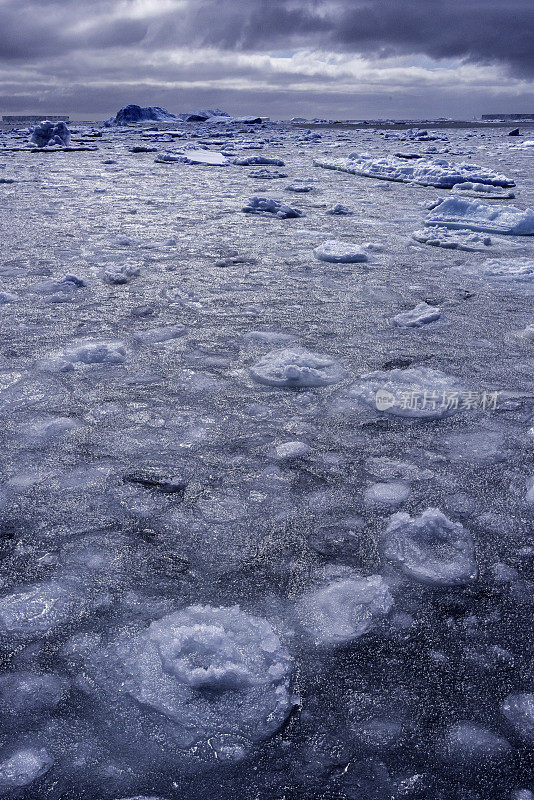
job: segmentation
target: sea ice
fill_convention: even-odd
[[[381,538],[381,551],[385,559],[394,565],[406,576],[416,581],[434,586],[454,586],[466,584],[476,579],[478,573],[475,555],[474,541],[470,533],[459,523],[452,522],[438,509],[428,508],[420,516],[412,518],[406,513],[401,512],[394,514]]]
[[[272,215],[281,219],[292,218],[298,218],[303,216],[303,212],[297,209],[291,207],[280,200],[268,197],[264,198],[258,197],[252,197],[249,201],[247,205],[242,208],[242,212],[259,215]]]
[[[28,714],[32,715],[48,709],[53,709],[66,697],[68,690],[68,681],[56,675],[49,673],[15,672],[9,672],[0,676],[0,712],[4,714],[20,716]]]
[[[425,225],[459,229],[466,229],[498,234],[521,235],[534,235],[534,210],[530,209],[522,210],[513,206],[497,206],[480,203],[475,200],[465,200],[459,197],[449,197],[429,212],[425,220]]]
[[[138,710],[152,718],[151,728],[182,749],[199,742],[222,748],[225,743],[234,759],[243,757],[252,744],[268,738],[282,726],[295,701],[289,690],[292,665],[292,659],[267,620],[245,613],[237,605],[230,608],[194,605],[155,621],[136,635],[127,632],[111,643],[105,651],[90,654],[88,667],[91,678],[89,688],[99,686],[103,696],[122,705],[127,720],[129,704],[133,701],[132,711]],[[132,736],[126,723],[123,736]]]
[[[70,143],[71,135],[65,122],[61,121],[56,123],[48,121],[43,121],[33,129],[30,139],[31,142],[39,147],[48,147],[55,146],[68,147]]]
[[[332,581],[320,588],[306,593],[297,604],[297,612],[302,625],[313,637],[317,644],[336,645],[356,639],[370,631],[381,618],[388,614],[393,606],[394,602],[387,585],[381,576],[373,575],[366,577],[352,574]]]
[[[314,254],[318,260],[326,262],[337,263],[356,263],[368,261],[368,256],[361,246],[335,240],[330,240],[323,243],[314,249]]]
[[[17,751],[11,756],[0,762],[0,792],[12,792],[28,785],[44,775],[50,770],[54,762],[52,758],[44,748],[32,747],[27,747]]]
[[[272,386],[297,389],[302,388],[321,387],[336,383],[343,379],[346,373],[343,367],[329,356],[312,352],[301,348],[293,347],[285,349],[272,351],[266,355],[252,367],[250,371],[253,379],[260,383]]]
[[[421,302],[416,306],[412,310],[400,313],[393,317],[393,324],[398,327],[412,328],[414,327],[418,328],[430,323],[438,320],[441,316],[441,310],[437,307],[431,306],[425,302]]]
[[[0,628],[11,635],[30,636],[38,636],[52,629],[69,621],[72,617],[80,616],[85,612],[87,605],[76,589],[66,583],[61,583],[56,580],[33,584],[7,595],[0,597]]]

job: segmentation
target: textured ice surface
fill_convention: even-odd
[[[254,380],[260,383],[277,387],[298,389],[305,388],[321,387],[336,383],[343,379],[345,375],[345,370],[336,360],[326,355],[311,352],[301,348],[295,347],[274,351],[267,354],[251,368],[251,374]]]
[[[433,186],[443,188],[450,188],[456,184],[469,181],[484,184],[507,187],[515,185],[514,181],[501,174],[472,164],[466,163],[457,164],[443,160],[417,160],[415,163],[393,157],[371,158],[353,153],[348,158],[334,159],[313,159],[316,166],[363,176],[398,182],[411,182],[427,186]]]
[[[234,159],[233,163],[238,166],[274,166],[281,167],[285,166],[284,160],[263,156],[250,156],[248,157]]]
[[[242,209],[243,212],[251,214],[264,215],[268,216],[272,215],[281,219],[292,218],[298,218],[304,215],[300,210],[291,207],[280,200],[270,197],[252,197],[247,204]]]
[[[432,306],[424,302],[422,302],[409,311],[399,313],[393,317],[394,326],[411,328],[414,327],[418,328],[440,319],[441,315],[441,311],[438,307]]]
[[[401,512],[394,515],[382,536],[381,547],[384,558],[396,566],[403,574],[414,580],[436,586],[452,586],[465,584],[474,580],[478,573],[472,536],[461,524],[452,522],[440,510],[428,508],[419,517],[411,518],[408,514]]]
[[[474,762],[499,760],[510,755],[511,747],[505,738],[496,734],[480,725],[468,722],[460,722],[453,725],[446,731],[444,743],[445,756],[455,762],[469,761]]]
[[[318,260],[333,263],[350,263],[365,262],[368,260],[368,256],[361,246],[345,242],[330,240],[323,243],[314,249],[314,254]]]
[[[196,743],[211,743],[215,750],[227,748],[227,756],[233,760],[242,757],[251,745],[275,733],[285,721],[295,701],[289,689],[292,659],[268,621],[243,612],[236,606],[227,608],[196,605],[165,616],[134,636],[127,632],[112,642],[105,653],[91,654],[88,669],[109,702],[121,704],[127,719],[129,705],[134,702],[133,710],[139,703],[144,714],[180,748],[187,748]]]
[[[363,577],[355,575],[337,579],[316,590],[310,591],[299,600],[297,610],[301,623],[314,639],[317,644],[334,645],[357,639],[371,630],[381,618],[388,614],[394,603],[386,582],[378,575]]]
[[[457,229],[466,229],[498,234],[521,235],[534,235],[534,210],[530,209],[522,210],[513,206],[500,206],[483,204],[473,200],[465,200],[459,197],[449,197],[429,212],[425,220],[425,225]]]

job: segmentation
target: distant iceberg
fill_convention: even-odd
[[[180,118],[175,115],[170,113],[164,108],[156,106],[143,107],[134,104],[130,104],[121,108],[114,117],[109,119],[104,123],[106,126],[117,125],[125,125],[139,122],[150,121],[175,121]]]

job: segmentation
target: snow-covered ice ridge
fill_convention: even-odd
[[[314,158],[314,164],[320,167],[378,179],[443,188],[451,188],[457,184],[469,182],[487,185],[505,187],[516,186],[514,181],[499,173],[468,163],[456,163],[441,159],[420,159],[414,163],[393,157],[371,158],[354,153],[347,158],[332,159]]]
[[[117,124],[70,123],[56,131],[45,125],[39,145],[27,128],[0,136],[1,347],[0,602],[0,796],[10,800],[209,800],[305,798],[315,800],[532,800],[531,755],[534,725],[532,650],[534,467],[533,348],[534,238],[528,233],[534,200],[534,179],[529,148],[510,147],[506,129],[355,130],[239,121],[216,109],[176,115],[151,107],[122,113]],[[350,153],[369,154],[350,162],[394,165],[376,180],[312,166]],[[414,173],[440,188],[396,180]]]

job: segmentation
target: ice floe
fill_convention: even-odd
[[[505,699],[502,705],[502,712],[506,718],[513,727],[518,736],[529,743],[534,743],[534,693],[524,692],[509,694]]]
[[[447,227],[435,226],[430,226],[422,230],[415,231],[411,236],[414,240],[423,244],[450,249],[472,252],[483,251],[492,244],[491,236],[473,232],[468,229],[453,230]]]
[[[498,206],[479,203],[475,200],[465,200],[459,197],[449,197],[429,212],[425,220],[425,225],[457,229],[466,229],[498,234],[521,235],[534,235],[534,210],[530,209],[522,210],[513,206]]]
[[[345,377],[346,371],[336,360],[326,355],[308,351],[302,348],[292,347],[286,349],[276,350],[267,354],[251,368],[250,372],[253,379],[259,383],[276,387],[297,389],[304,388],[322,387],[337,383]]]
[[[514,186],[515,182],[505,176],[469,163],[457,164],[443,160],[420,160],[408,163],[403,159],[388,157],[375,159],[355,153],[346,158],[336,159],[314,159],[314,164],[322,168],[346,172],[352,174],[392,181],[419,184],[425,186],[433,186],[443,188],[452,188],[455,184],[468,182],[507,187]]]
[[[473,537],[461,524],[452,522],[438,509],[428,508],[419,516],[413,518],[403,512],[394,514],[381,538],[381,550],[383,557],[401,571],[405,576],[416,581],[434,586],[455,586],[467,584],[476,579],[478,572]]]
[[[5,793],[10,793],[29,785],[47,773],[53,765],[53,759],[44,747],[25,747],[18,750],[0,762],[0,792]]]
[[[393,323],[396,327],[411,328],[418,328],[441,319],[441,309],[430,305],[425,302],[421,302],[415,306],[412,310],[399,313],[393,317]]]
[[[334,580],[319,588],[306,593],[297,603],[297,611],[300,622],[318,644],[325,645],[337,645],[356,639],[367,633],[390,611],[394,604],[394,600],[384,579],[378,575],[363,577],[356,574],[350,574]]]
[[[449,376],[440,371],[425,367],[412,367],[405,369],[396,368],[391,370],[377,371],[365,374],[342,395],[335,401],[335,410],[341,413],[369,409],[377,412],[398,417],[425,420],[440,419],[456,412],[461,406],[460,402],[463,388],[457,379]]]
[[[179,163],[189,165],[223,166],[229,164],[228,160],[222,153],[205,149],[184,149],[182,150],[173,150],[163,151],[158,154],[155,160],[156,163]]]
[[[138,708],[170,744],[184,749],[201,742],[221,760],[240,760],[253,744],[269,737],[281,727],[295,702],[290,690],[292,659],[268,620],[245,613],[238,607],[216,607],[205,605],[194,605],[155,621],[135,635],[127,632],[110,643],[106,651],[91,654],[87,667],[91,678],[88,690],[99,687],[102,697],[121,705],[126,725],[123,736],[131,736],[127,726],[129,713],[135,716]]]
[[[303,216],[303,212],[298,209],[293,208],[282,201],[269,197],[252,197],[247,204],[241,209],[244,213],[269,216],[275,216],[281,219],[294,218],[298,218]]]
[[[330,240],[320,244],[314,251],[314,256],[321,261],[335,263],[355,263],[368,261],[368,255],[360,245],[334,240]]]

